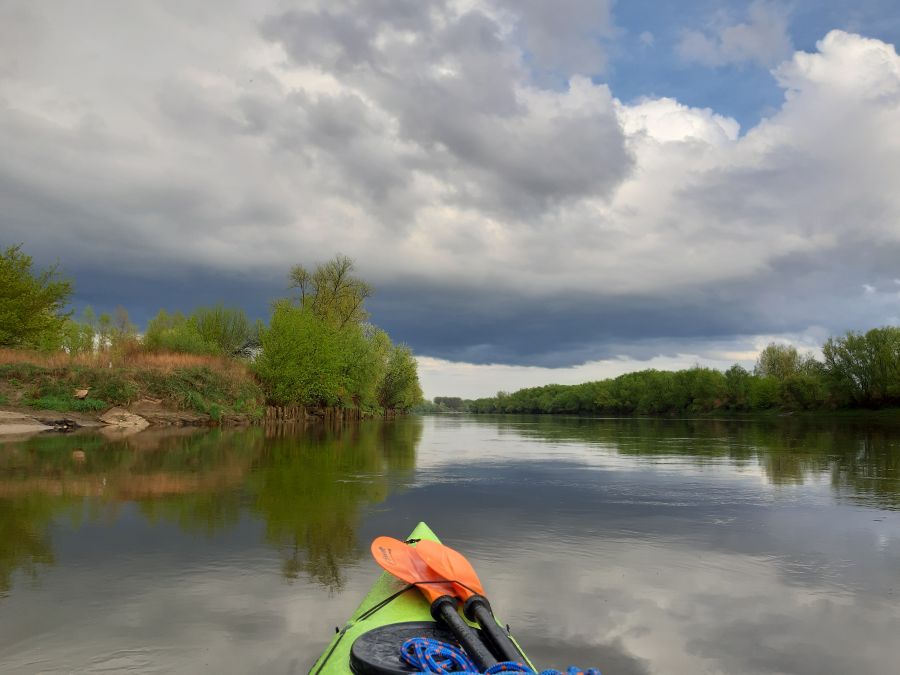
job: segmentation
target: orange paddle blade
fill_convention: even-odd
[[[452,585],[448,583],[434,583],[444,581],[442,577],[428,566],[415,549],[401,541],[390,537],[382,536],[377,538],[372,542],[371,551],[377,563],[389,573],[398,578],[411,584],[417,584],[419,589],[430,602],[444,595],[455,595]]]
[[[457,584],[457,589],[467,600],[473,593],[484,596],[484,591],[480,581],[472,565],[462,554],[451,548],[437,542],[428,540],[422,540],[417,545],[416,550],[418,554],[436,574],[440,578],[452,581]]]

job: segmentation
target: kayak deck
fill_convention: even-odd
[[[356,638],[372,629],[387,625],[412,621],[432,621],[429,604],[419,591],[384,571],[360,605],[345,625],[337,634],[310,671],[310,675],[344,675],[352,672],[349,665],[351,647]],[[426,539],[440,541],[433,531],[424,522],[418,524],[408,538],[412,540]]]

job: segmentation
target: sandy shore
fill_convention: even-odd
[[[140,401],[126,408],[116,408],[96,413],[65,412],[8,406],[0,406],[0,438],[48,432],[70,431],[81,428],[112,429],[131,429],[136,431],[149,427],[200,427],[216,425],[225,426],[245,426],[253,423],[248,416],[229,415],[217,421],[212,420],[209,415],[187,411],[169,410],[154,401]]]
[[[21,409],[6,406],[0,410],[0,436],[18,435],[65,430],[84,427],[102,427],[106,425],[99,420],[98,416],[80,413],[43,410]]]
[[[41,423],[38,419],[16,412],[4,411],[0,411],[0,435],[18,435],[48,431],[53,429],[54,427]]]

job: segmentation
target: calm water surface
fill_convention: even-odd
[[[380,572],[367,554],[368,542],[380,533],[403,537],[422,519],[474,562],[496,607],[540,666],[598,666],[606,675],[883,674],[900,672],[900,428],[791,420],[757,422],[479,418],[448,416],[365,423],[342,431],[145,432],[122,440],[95,435],[41,437],[0,443],[0,671],[17,673],[110,672],[304,673]]]

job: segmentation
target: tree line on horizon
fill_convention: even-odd
[[[762,350],[752,372],[737,364],[724,371],[700,366],[676,371],[646,370],[627,373],[614,378],[574,385],[549,385],[527,388],[486,398],[437,397],[416,409],[420,412],[466,412],[473,413],[670,415],[718,412],[733,412],[827,410],[850,408],[880,408],[900,406],[900,327],[886,326],[862,333],[852,332],[826,340],[822,348],[823,360],[801,353],[792,345],[772,343]]]
[[[354,407],[367,411],[405,411],[422,401],[416,362],[408,345],[393,343],[387,333],[370,323],[364,302],[374,292],[371,286],[353,274],[353,261],[340,254],[310,270],[298,265],[290,270],[290,287],[297,295],[273,301],[269,323],[251,322],[243,309],[218,306],[197,308],[187,315],[162,309],[149,321],[143,334],[130,320],[127,310],[120,306],[112,313],[97,314],[88,306],[77,319],[65,308],[73,292],[72,281],[61,276],[57,266],[34,272],[32,259],[17,245],[0,252],[0,347],[74,355],[99,352],[110,357],[110,362],[126,362],[129,355],[140,352],[206,355],[245,360],[261,385],[269,404]]]

